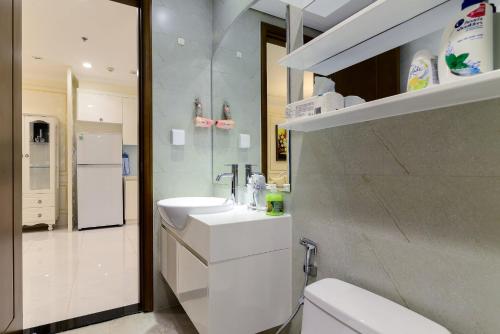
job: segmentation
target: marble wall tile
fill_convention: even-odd
[[[155,237],[154,241],[155,267],[154,285],[155,291],[155,309],[162,309],[179,303],[159,272],[160,254],[160,246],[158,238],[161,223],[155,202],[163,198],[183,196],[211,196],[213,192],[211,177],[212,156],[211,151],[212,130],[195,128],[193,123],[195,98],[199,98],[203,104],[206,116],[210,117],[211,101],[212,16],[212,2],[208,0],[153,0],[153,151],[154,157],[153,176],[154,190],[153,194],[155,203],[153,203]],[[172,129],[184,129],[186,136],[186,144],[180,147],[170,145],[170,133]],[[181,46],[177,41],[178,37],[185,39],[185,45]]]
[[[153,21],[152,23],[153,33],[166,33],[185,38],[187,40],[195,40],[211,46],[212,42],[212,1],[208,0],[153,0]]]
[[[303,235],[319,242],[318,278],[335,277],[360,286],[408,307],[459,334],[471,333],[492,334],[499,332],[500,291],[496,283],[500,274],[500,181],[498,174],[500,154],[500,125],[499,100],[483,102],[408,115],[305,134],[292,134],[292,188],[291,209],[294,219],[294,296],[298,296],[303,280],[302,265],[304,250],[297,242]],[[291,331],[299,334],[300,325],[298,320]]]

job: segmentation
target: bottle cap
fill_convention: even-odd
[[[462,6],[462,10],[463,10],[470,6],[481,3],[485,2],[486,3],[489,1],[485,0],[463,0]]]

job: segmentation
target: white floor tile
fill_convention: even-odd
[[[138,244],[138,224],[119,227],[69,232],[65,230],[23,232],[23,308],[24,328],[29,328],[128,305],[139,303],[139,261]]]

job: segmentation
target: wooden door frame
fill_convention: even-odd
[[[22,48],[22,40],[21,27],[22,25],[21,0],[10,0],[12,4],[12,42],[11,46],[12,56],[12,90],[12,115],[13,157],[12,173],[13,173],[12,193],[13,199],[13,218],[11,223],[13,224],[13,264],[14,268],[13,275],[13,296],[14,306],[13,319],[6,329],[2,328],[0,331],[7,333],[21,333],[23,328],[22,313],[22,286],[23,282],[22,277]],[[7,77],[2,79],[10,80]]]
[[[139,112],[139,199],[139,213],[140,235],[139,251],[140,255],[140,302],[141,310],[145,312],[150,312],[154,310],[154,267],[154,251],[153,192],[153,127],[152,123],[153,115],[152,87],[153,83],[152,62],[152,0],[141,0],[139,8],[139,98],[140,103]]]
[[[153,238],[154,234],[153,211],[153,152],[152,129],[152,10],[152,0],[111,0],[127,5],[138,7],[139,25],[139,119],[139,225],[140,287],[140,310],[146,312],[150,312],[154,310],[153,279],[154,271],[153,266],[154,260]]]

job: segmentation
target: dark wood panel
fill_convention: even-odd
[[[368,101],[370,101],[398,94],[400,93],[400,84],[399,80],[400,76],[399,70],[400,58],[400,53],[399,48],[397,48],[340,71],[330,76],[336,82],[336,91],[345,96],[352,95],[356,95],[361,97]]]
[[[377,98],[381,98],[390,96],[395,95],[400,93],[400,50],[401,49],[397,48],[382,54],[377,57]]]
[[[128,5],[135,7],[140,7],[140,1],[138,0],[110,0],[113,1],[118,2],[123,4]]]
[[[13,92],[13,107],[14,111],[13,118],[13,133],[14,155],[13,160],[14,166],[13,170],[14,176],[14,291],[15,317],[10,327],[8,332],[15,333],[21,333],[23,326],[23,316],[22,293],[23,289],[22,256],[22,0],[13,0],[14,4],[14,43],[13,41],[14,53]]]
[[[21,76],[21,0],[6,0],[0,2],[0,79],[0,132],[0,150],[2,154],[0,161],[0,294],[0,331],[7,333],[19,332],[22,328],[22,294],[21,231]]]
[[[152,32],[152,4],[151,0],[144,0],[141,2],[140,15],[140,39],[139,43],[140,47],[140,69],[139,74],[140,86],[139,145],[139,160],[140,206],[139,210],[140,224],[140,247],[141,257],[140,261],[141,275],[140,299],[142,311],[148,312],[153,311],[154,305],[153,288],[153,261],[154,257],[153,238],[153,150],[152,127]]]
[[[5,332],[14,318],[14,260],[13,218],[13,142],[12,137],[13,115],[13,21],[13,1],[0,1],[0,79],[0,125],[0,150],[2,154],[0,161],[0,270],[0,294],[1,298],[0,309],[0,329]]]

